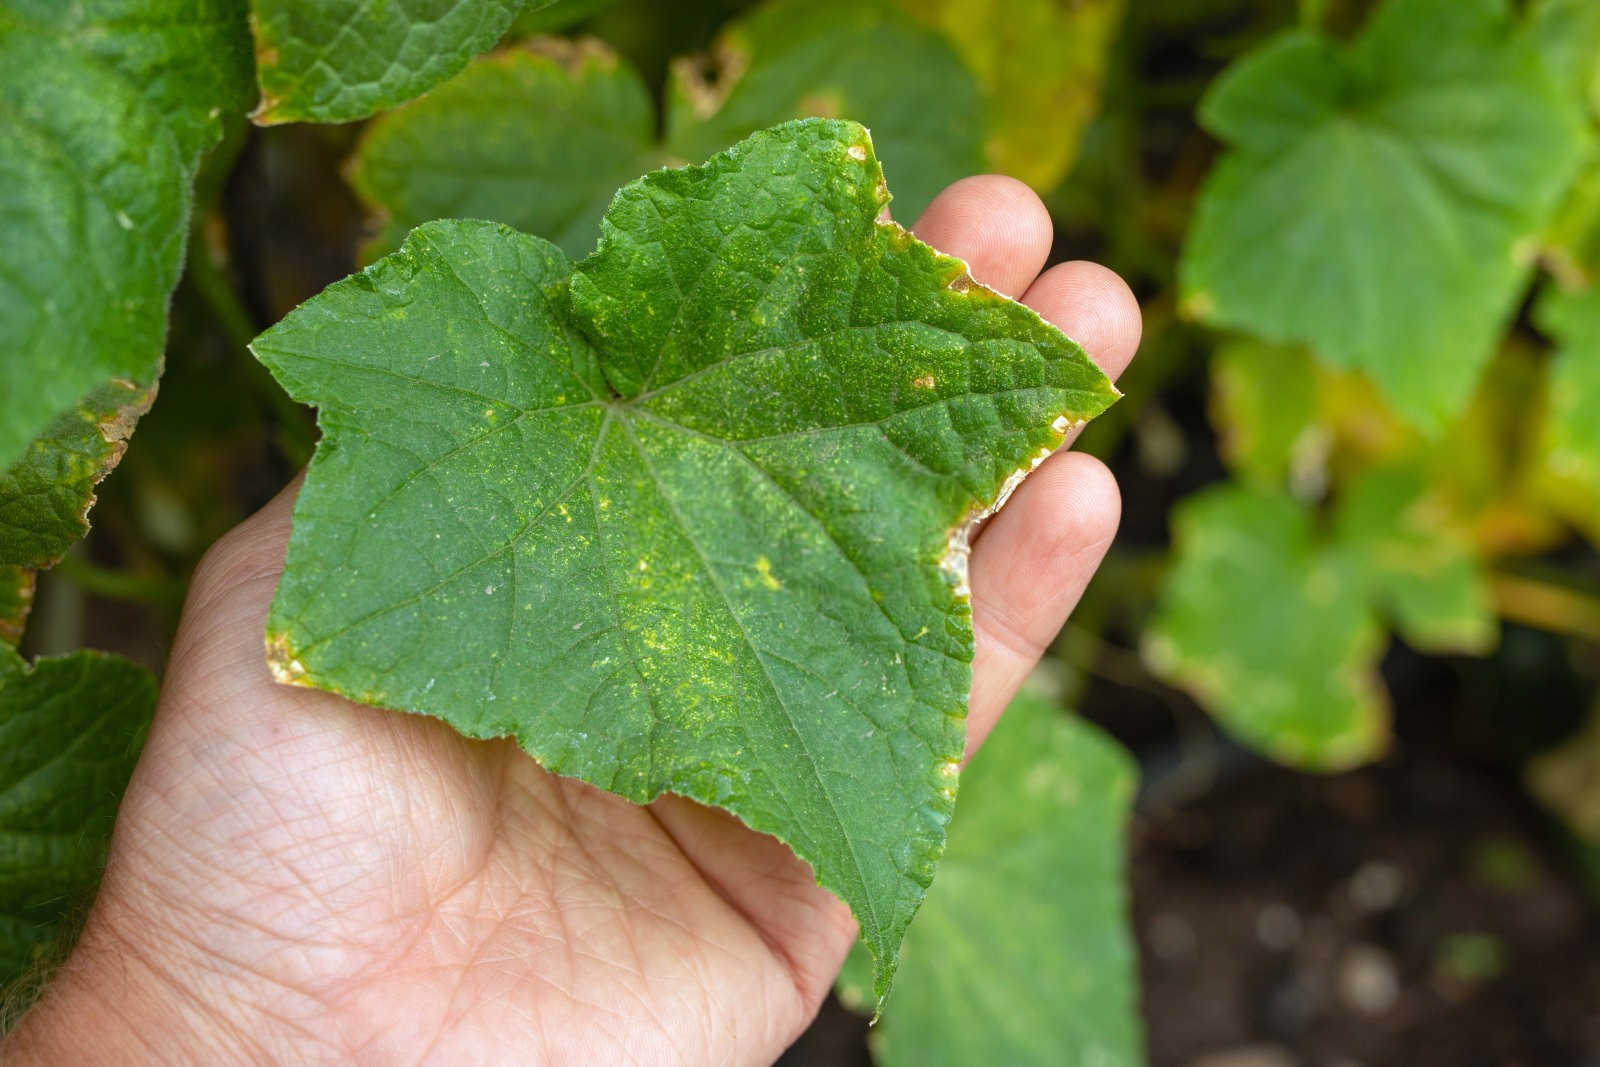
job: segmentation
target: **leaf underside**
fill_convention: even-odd
[[[973,650],[961,536],[969,517],[1116,395],[1082,350],[1024,307],[974,284],[963,266],[877,218],[887,196],[867,132],[853,123],[807,119],[758,134],[700,167],[655,172],[621,190],[607,215],[598,252],[575,267],[551,244],[487,222],[437,222],[416,229],[400,251],[301,306],[252,348],[295,398],[317,404],[324,436],[297,504],[286,569],[269,616],[269,658],[281,680],[319,686],[367,703],[437,716],[471,737],[511,736],[545,766],[642,803],[668,791],[721,807],[788,843],[857,914],[886,991],[900,938],[933,874],[954,796]]]

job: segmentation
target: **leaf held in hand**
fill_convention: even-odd
[[[702,166],[653,173],[622,189],[605,218],[599,250],[574,268],[555,246],[488,222],[438,222],[419,227],[397,253],[314,297],[252,347],[294,397],[319,405],[324,437],[298,501],[287,563],[269,618],[269,657],[280,680],[318,686],[368,703],[440,717],[470,737],[512,736],[545,766],[642,803],[668,791],[721,807],[788,843],[856,913],[886,992],[900,939],[932,877],[955,792],[973,642],[964,572],[967,520],[1117,394],[1079,348],[1025,307],[973,283],[964,266],[878,217],[888,197],[867,131],[853,123],[806,119],[757,134]]]

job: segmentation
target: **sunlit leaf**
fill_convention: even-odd
[[[1540,447],[1543,471],[1541,490],[1569,519],[1584,528],[1592,538],[1600,542],[1600,285],[1575,293],[1552,288],[1539,300],[1537,319],[1541,327],[1558,342],[1559,348],[1550,369],[1549,410]]]
[[[1210,415],[1219,435],[1219,449],[1240,480],[1263,486],[1281,486],[1289,481],[1307,442],[1318,437],[1317,417],[1320,413],[1319,377],[1302,349],[1263,343],[1249,339],[1234,339],[1220,346],[1212,356]]]
[[[1191,691],[1238,738],[1283,763],[1315,769],[1340,769],[1377,756],[1388,741],[1388,706],[1373,667],[1383,644],[1382,630],[1368,607],[1360,579],[1319,543],[1310,513],[1287,493],[1228,487],[1204,492],[1181,503],[1173,519],[1176,559],[1164,591],[1161,610],[1145,636],[1145,657],[1156,672]]]
[[[899,0],[907,12],[942,31],[976,75],[983,90],[986,116],[985,156],[990,170],[1018,178],[1046,192],[1060,182],[1074,162],[1082,132],[1098,109],[1101,86],[1123,13],[1122,0]]]
[[[756,135],[702,167],[656,172],[626,187],[609,208],[598,253],[573,268],[554,246],[488,222],[435,222],[416,229],[399,252],[304,304],[253,346],[294,397],[319,405],[324,436],[298,501],[286,568],[269,619],[269,659],[280,680],[320,686],[367,703],[435,715],[472,737],[512,736],[544,765],[641,802],[668,791],[721,807],[787,842],[856,913],[886,991],[900,939],[932,876],[952,801],[973,652],[962,539],[967,520],[1116,394],[1079,348],[1026,308],[974,284],[963,266],[878,218],[887,194],[865,130],[852,123],[808,119]]]
[[[1194,315],[1274,341],[1304,343],[1334,365],[1359,368],[1375,379],[1399,413],[1432,432],[1463,407],[1525,287],[1538,241],[1589,143],[1581,103],[1553,77],[1505,0],[1386,0],[1354,43],[1342,45],[1310,31],[1292,31],[1228,70],[1205,99],[1201,121],[1229,147],[1206,184],[1187,243],[1181,270],[1185,305]]]

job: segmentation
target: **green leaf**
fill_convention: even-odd
[[[684,59],[673,66],[664,142],[656,139],[653,103],[638,73],[599,42],[542,41],[481,60],[458,78],[420,101],[373,121],[351,164],[352,183],[383,225],[367,256],[390,252],[413,225],[443,217],[486,217],[547,238],[575,257],[591,250],[602,213],[622,180],[670,161],[698,161],[756,130],[805,114],[848,117],[870,124],[896,187],[895,213],[911,220],[944,185],[982,169],[977,87],[945,43],[881,2],[779,0],[730,25],[705,62]],[[707,62],[716,68],[715,85],[708,84]]]
[[[877,217],[888,195],[866,131],[853,123],[808,119],[756,135],[701,167],[655,172],[621,190],[607,214],[599,251],[574,269],[553,245],[486,222],[438,222],[417,228],[399,252],[301,306],[252,347],[294,397],[319,405],[324,436],[298,501],[287,563],[269,618],[269,658],[278,677],[371,703],[440,717],[471,737],[512,736],[543,765],[641,803],[669,791],[724,808],[790,844],[853,909],[878,960],[880,994],[942,847],[960,753],[972,647],[962,536],[976,510],[1116,395],[1079,348],[1024,307],[974,284],[962,265]]]
[[[0,644],[15,646],[20,642],[28,614],[31,608],[34,594],[35,575],[32,569],[14,566],[0,566]]]
[[[152,401],[154,390],[114,383],[96,391],[81,407],[60,416],[30,445],[22,458],[0,476],[0,566],[15,566],[35,570],[51,567],[89,530],[88,513],[95,500],[95,488],[119,460],[135,423]]]
[[[960,799],[936,883],[906,936],[896,988],[869,1040],[878,1067],[998,1064],[1047,1067],[1136,1065],[1142,1062],[1137,983],[1124,886],[1123,836],[1135,783],[1135,770],[1125,751],[1093,727],[1064,714],[1036,696],[1022,695],[1013,704],[963,777]],[[870,961],[858,945],[838,983],[842,1001],[860,1010],[872,1010]]]
[[[549,4],[541,5],[536,4],[525,9],[513,22],[510,33],[516,36],[529,36],[552,33],[569,28],[612,6],[617,0],[550,0]]]
[[[1287,493],[1224,486],[1182,501],[1173,518],[1176,558],[1164,590],[1160,611],[1145,637],[1144,655],[1154,671],[1190,691],[1239,739],[1284,764],[1330,771],[1360,763],[1380,753],[1387,741],[1388,706],[1372,667],[1383,646],[1381,629],[1368,609],[1358,579],[1318,545],[1309,512]]]
[[[669,79],[665,144],[676,158],[695,162],[762,128],[796,117],[815,116],[855,120],[870,127],[896,194],[895,214],[909,224],[946,184],[982,170],[983,114],[977,84],[945,39],[914,24],[887,0],[772,0],[727,26],[705,58],[676,60]]]
[[[358,120],[411,99],[460,72],[474,56],[500,40],[520,12],[549,6],[549,0],[381,0],[251,0],[260,101],[251,118],[260,126],[297,121],[334,123]]]
[[[23,976],[58,939],[61,926],[84,907],[99,881],[115,811],[139,752],[156,701],[156,684],[151,674],[126,660],[90,651],[38,661],[29,668],[13,650],[0,644],[0,988]]]
[[[1539,0],[1534,7],[1530,23],[1534,39],[1553,73],[1588,102],[1593,112],[1600,113],[1600,7],[1591,0]]]
[[[1246,338],[1237,338],[1220,345],[1211,358],[1210,420],[1218,432],[1219,451],[1241,481],[1264,487],[1282,486],[1298,472],[1300,454],[1317,434],[1315,421],[1319,408],[1319,384],[1314,366],[1302,349],[1269,344]]]
[[[1387,741],[1388,699],[1376,672],[1387,621],[1415,646],[1426,651],[1482,653],[1492,649],[1499,636],[1482,565],[1417,466],[1393,466],[1370,471],[1343,492],[1330,528],[1319,529],[1309,508],[1282,490],[1225,486],[1202,492],[1178,505],[1174,519],[1175,558],[1156,619],[1147,633],[1144,653],[1154,671],[1193,693],[1239,739],[1283,763],[1314,770],[1339,770],[1379,756]]]
[[[190,184],[201,153],[221,135],[221,113],[242,109],[248,89],[249,53],[241,6],[228,0],[112,0],[67,4],[49,0],[5,0],[0,5],[0,212],[7,220],[7,238],[0,259],[0,381],[0,469],[9,468],[54,420],[79,406],[90,393],[116,382],[148,390],[159,374],[168,298],[180,271],[188,220]]]
[[[1485,654],[1498,643],[1498,628],[1485,575],[1470,543],[1435,496],[1430,494],[1424,470],[1410,465],[1376,469],[1351,486],[1340,499],[1332,535],[1337,551],[1343,554],[1349,569],[1363,578],[1369,600],[1403,638],[1415,647],[1426,652]]]
[[[1186,308],[1210,322],[1254,333],[1267,341],[1308,343],[1323,360],[1369,373],[1404,417],[1433,432],[1464,405],[1528,281],[1533,250],[1582,158],[1588,141],[1581,104],[1553,79],[1505,0],[1387,0],[1355,42],[1345,47],[1311,31],[1292,31],[1230,69],[1207,95],[1201,121],[1230,147],[1205,185],[1180,268]]]
[[[900,0],[902,8],[943,33],[977,77],[983,93],[986,119],[985,153],[989,170],[1017,177],[1044,193],[1055,187],[1071,168],[1085,127],[1098,110],[1101,86],[1123,14],[1123,0],[943,0]]]
[[[593,247],[600,219],[619,185],[667,160],[656,144],[654,105],[640,77],[613,53],[593,40],[574,45],[548,39],[486,57],[427,97],[371,123],[347,172],[356,191],[387,222],[367,252],[368,259],[396,248],[407,231],[423,221],[453,217],[493,219],[546,238],[575,256]]]
[[[1543,294],[1536,308],[1536,321],[1559,344],[1550,369],[1549,408],[1539,448],[1542,458],[1541,489],[1566,518],[1583,528],[1593,540],[1600,541],[1600,285],[1574,293],[1552,287]]]

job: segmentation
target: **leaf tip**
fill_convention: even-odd
[[[274,680],[279,685],[309,686],[306,667],[291,649],[287,635],[281,632],[268,631],[266,638],[267,666]]]

